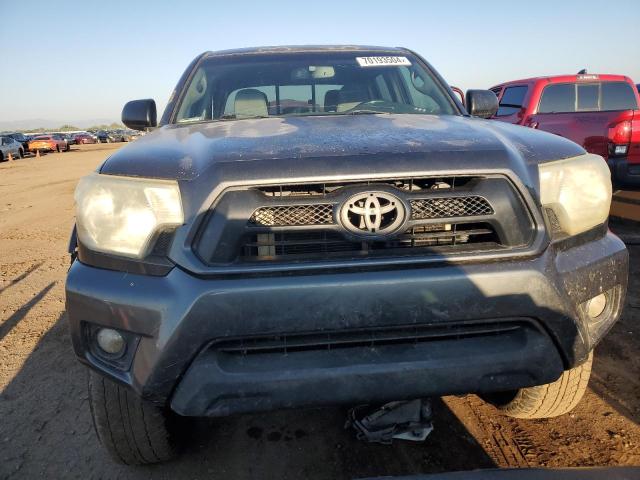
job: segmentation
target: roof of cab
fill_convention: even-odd
[[[547,76],[533,77],[505,82],[504,82],[491,87],[491,89],[504,86],[518,84],[530,84],[541,81],[549,83],[556,83],[575,82],[580,80],[587,81],[599,80],[600,81],[622,81],[632,83],[629,77],[623,75],[605,74],[592,74],[588,73],[586,74],[558,75],[552,76]],[[578,77],[584,77],[581,79]]]
[[[270,46],[243,48],[217,51],[209,51],[203,54],[207,57],[218,56],[243,55],[269,54],[286,53],[323,52],[352,51],[356,52],[360,51],[386,53],[408,53],[407,49],[399,47],[365,46],[361,45],[287,45],[285,46]]]

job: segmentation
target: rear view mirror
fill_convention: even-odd
[[[152,99],[139,100],[129,101],[124,107],[122,113],[122,122],[131,129],[140,130],[157,126],[157,113],[155,101]]]
[[[498,100],[496,94],[489,90],[468,90],[466,94],[466,100],[465,104],[468,112],[470,115],[482,118],[489,118],[494,116],[498,109]]]
[[[335,71],[333,66],[309,66],[309,70],[311,73],[312,78],[316,79],[329,78],[333,78],[335,75]]]

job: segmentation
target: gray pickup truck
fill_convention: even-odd
[[[526,419],[562,415],[579,403],[588,382],[595,345],[619,317],[627,286],[628,255],[623,243],[606,228],[612,187],[607,163],[571,141],[539,131],[488,120],[496,111],[498,101],[491,91],[469,90],[464,107],[433,68],[415,52],[400,48],[339,46],[321,47],[290,46],[207,52],[197,57],[182,76],[159,123],[153,99],[128,102],[121,118],[129,128],[153,131],[113,154],[93,173],[80,181],[76,191],[76,225],[70,247],[73,259],[66,285],[69,324],[76,355],[90,368],[89,399],[98,437],[114,457],[125,464],[158,462],[173,456],[180,440],[173,432],[186,417],[220,416],[277,409],[337,404],[372,404],[450,394],[477,393],[506,414]]]

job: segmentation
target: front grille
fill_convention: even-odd
[[[328,230],[302,231],[291,231],[251,234],[245,237],[241,250],[241,261],[257,261],[290,258],[325,259],[336,258],[390,255],[396,255],[402,252],[408,254],[412,252],[424,254],[439,253],[438,247],[453,247],[458,248],[466,245],[468,250],[482,250],[499,248],[497,236],[488,224],[437,224],[414,227],[388,241],[349,241],[340,232]]]
[[[411,200],[411,215],[413,219],[429,219],[450,218],[472,216],[493,215],[493,209],[484,197],[475,196],[469,196],[467,197],[431,198],[415,200]]]
[[[268,270],[266,263],[307,262],[318,264],[325,260],[407,257],[420,257],[505,251],[529,245],[536,231],[532,218],[521,196],[509,179],[501,175],[476,175],[363,180],[239,187],[228,190],[217,200],[202,226],[194,246],[199,258],[213,268],[234,269],[255,268],[251,263],[261,263],[260,269]],[[349,200],[364,192],[380,192],[397,196],[407,211],[400,230],[387,235],[370,236],[343,226],[340,213]],[[357,226],[357,215],[361,215],[359,230],[366,221],[362,213],[356,212],[349,219],[351,226]],[[367,213],[371,222],[389,220],[377,213]]]
[[[308,205],[299,205],[283,206],[263,207],[256,210],[249,220],[249,224],[257,226],[294,226],[317,225],[333,224],[333,204],[310,204]]]
[[[500,335],[527,327],[527,322],[513,319],[499,322],[455,323],[446,325],[439,324],[408,325],[324,332],[318,332],[287,334],[224,340],[212,344],[211,348],[228,355],[283,354],[306,351],[322,351],[363,347],[373,348],[389,345],[415,345],[431,341]]]
[[[295,205],[262,207],[254,211],[248,223],[253,226],[268,227],[327,225],[334,224],[333,213],[333,204],[322,203],[318,204],[301,204]],[[490,215],[495,213],[485,198],[477,196],[463,196],[459,197],[439,197],[414,200],[410,202],[411,210],[410,217],[415,220],[432,219],[440,219],[462,217]]]

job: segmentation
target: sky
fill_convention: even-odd
[[[451,84],[463,88],[487,88],[500,82],[533,76],[574,73],[585,67],[591,73],[623,73],[640,83],[640,0],[592,1],[468,1],[392,0],[252,1],[248,0],[202,1],[100,1],[0,0],[1,29],[0,126],[5,122],[43,119],[58,122],[90,123],[97,120],[118,121],[125,101],[138,98],[154,98],[161,112],[175,84],[191,60],[202,51],[266,45],[305,44],[358,44],[408,47],[424,56]]]

